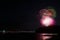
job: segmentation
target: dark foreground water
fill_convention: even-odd
[[[35,38],[35,33],[7,33],[5,34],[1,34],[0,36],[2,37],[0,39],[3,40],[34,40]]]

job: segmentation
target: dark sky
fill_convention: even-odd
[[[6,29],[10,30],[14,28],[15,28],[14,31],[15,29],[18,30],[16,29],[21,30],[34,30],[37,26],[39,23],[38,23],[36,18],[38,17],[36,17],[38,13],[37,14],[38,10],[39,10],[45,7],[50,6],[54,7],[56,9],[57,13],[56,22],[57,20],[57,25],[59,25],[60,23],[60,3],[59,5],[60,2],[58,1],[48,1],[44,0],[46,1],[42,0],[38,1],[32,0],[28,1],[24,1],[14,2],[0,2],[0,25],[4,28],[2,29]]]

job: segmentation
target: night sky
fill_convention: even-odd
[[[44,0],[46,1],[42,0],[38,1],[33,0],[29,0],[31,1],[26,1],[12,2],[0,2],[0,27],[1,25],[2,29],[9,30],[29,30],[27,31],[31,30],[35,30],[36,28],[37,26],[38,28],[39,22],[37,20],[38,11],[43,8],[48,7],[46,6],[51,6],[55,8],[57,12],[56,15],[57,13],[57,17],[55,18],[57,23],[55,24],[60,25],[60,3],[59,5],[60,2],[58,1],[51,1],[47,0],[49,1]]]

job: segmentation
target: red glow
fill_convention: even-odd
[[[53,14],[51,11],[50,11],[46,9],[44,9],[40,10],[40,12],[41,14],[39,15],[44,16],[51,16],[52,18]]]

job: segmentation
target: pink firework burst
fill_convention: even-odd
[[[55,23],[53,18],[49,17],[44,17],[46,18],[42,18],[40,22],[41,22],[42,25],[47,27],[53,25],[55,24],[53,23]]]

